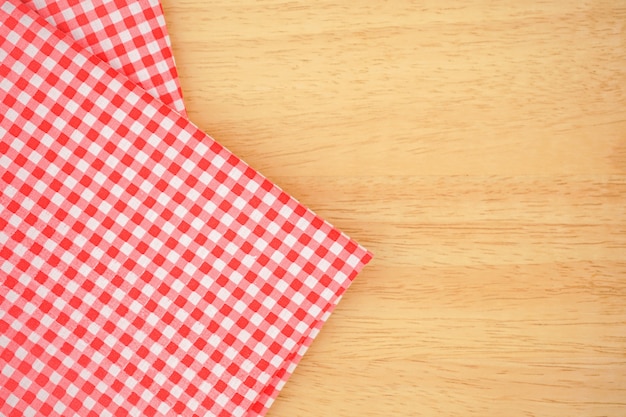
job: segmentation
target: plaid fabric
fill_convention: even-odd
[[[91,2],[72,3],[46,0],[21,0],[35,10],[49,22],[73,36],[78,43],[107,63],[124,74],[151,94],[182,114],[186,115],[180,86],[160,3],[154,0],[148,0],[142,4],[125,2],[102,2],[95,4]],[[268,390],[263,393],[253,408],[259,410],[266,410],[312,342],[316,333],[326,320],[325,318],[314,325],[310,336],[303,339],[300,349],[292,355],[275,377],[276,381],[268,386]]]
[[[0,415],[187,415],[246,416],[262,415],[352,279],[371,257],[370,253],[312,213],[180,116],[46,22],[18,0],[0,0],[0,358],[0,406]]]
[[[21,0],[27,5],[59,29],[72,36],[77,43],[104,61],[151,94],[180,113],[186,115],[180,85],[162,10],[159,0]]]

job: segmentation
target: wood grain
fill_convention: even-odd
[[[377,257],[357,279],[271,409],[269,417],[320,416],[626,416],[626,1],[620,0],[495,2],[479,0],[297,1],[164,0],[164,6],[191,120],[314,210],[370,248]]]

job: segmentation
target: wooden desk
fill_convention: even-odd
[[[164,4],[190,117],[203,129],[313,209],[370,248],[377,257],[357,279],[272,408],[269,417],[506,416],[626,416],[626,2],[620,0],[495,2],[478,0],[460,1],[240,1],[164,0]]]

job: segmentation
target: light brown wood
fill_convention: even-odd
[[[269,417],[320,416],[626,416],[626,1],[620,0],[495,2],[478,0],[450,1],[240,1],[164,0],[164,6],[191,120],[314,210],[370,248],[377,257],[357,279],[271,409]]]

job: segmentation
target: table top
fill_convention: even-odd
[[[626,3],[622,0],[491,2],[482,0],[420,1],[240,1],[164,0],[164,8],[191,120],[305,204],[372,250],[376,259],[360,274],[267,415],[271,417],[318,416],[348,417],[427,416],[519,416],[626,415]]]

